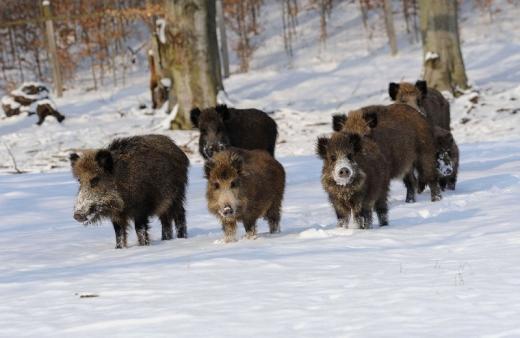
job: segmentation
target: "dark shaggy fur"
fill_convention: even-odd
[[[457,179],[459,163],[459,149],[451,133],[448,131],[437,126],[434,130],[435,139],[437,147],[437,166],[439,173],[439,183],[442,190],[446,188],[450,190],[455,190]]]
[[[450,129],[450,107],[449,103],[440,92],[435,89],[427,87],[426,81],[418,80],[415,85],[406,82],[396,83],[390,83],[388,89],[389,95],[394,102],[407,104],[421,112],[426,117],[432,126],[438,126],[449,131]]]
[[[285,172],[281,164],[266,152],[262,150],[247,150],[235,148],[231,148],[217,153],[205,163],[205,176],[207,180],[207,198],[209,211],[217,216],[221,220],[224,233],[224,241],[229,242],[235,240],[237,222],[243,222],[247,238],[254,238],[256,234],[256,220],[261,217],[265,218],[269,225],[270,233],[280,232],[281,205],[285,187]]]
[[[377,144],[368,138],[355,134],[335,132],[330,139],[325,137],[318,138],[316,149],[317,154],[323,160],[323,164],[321,180],[324,190],[328,193],[329,199],[335,210],[338,220],[338,227],[347,227],[350,219],[351,211],[354,215],[354,220],[358,227],[363,229],[370,228],[372,223],[372,210],[375,209],[378,217],[380,226],[388,225],[388,213],[387,198],[390,180],[389,166],[385,158],[381,153]]]
[[[387,106],[367,106],[349,113],[348,118],[344,115],[337,115],[333,117],[333,130],[359,134],[359,135],[370,137],[377,144],[388,161],[391,178],[403,178],[407,189],[406,202],[415,202],[415,192],[417,185],[414,173],[414,166],[418,171],[420,176],[430,187],[432,201],[440,200],[441,196],[436,167],[436,150],[432,129],[424,117],[415,109],[403,104],[394,104]]]
[[[81,155],[70,154],[73,176],[79,180],[80,188],[75,207],[74,217],[78,222],[93,223],[107,217],[112,221],[116,236],[116,248],[127,247],[127,228],[130,220],[134,220],[139,245],[150,245],[148,218],[153,215],[159,216],[162,226],[162,240],[173,239],[172,220],[176,223],[177,237],[186,239],[187,235],[184,204],[189,161],[185,154],[166,136],[158,135],[145,135],[114,140],[106,149],[84,151]]]
[[[223,150],[230,146],[249,150],[256,149],[266,150],[274,157],[276,139],[277,137],[277,126],[275,121],[264,112],[256,109],[239,109],[229,108],[225,105],[219,105],[214,108],[210,108],[202,110],[196,108],[191,111],[190,116],[192,124],[200,130],[199,147],[200,154],[206,159],[211,158],[215,152]]]

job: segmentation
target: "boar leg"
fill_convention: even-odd
[[[269,209],[267,210],[265,218],[267,221],[269,225],[269,230],[271,234],[280,232],[280,222],[281,214],[280,216],[281,202],[279,201],[274,203],[273,203]]]
[[[340,201],[329,195],[329,199],[331,202],[335,211],[337,218],[337,225],[335,225],[339,228],[348,228],[349,223],[351,215],[351,208]]]
[[[224,233],[224,242],[228,243],[236,241],[236,230],[237,224],[236,226],[236,221],[232,220],[229,221],[224,221],[222,225]]]
[[[172,207],[172,212],[175,223],[176,228],[177,238],[187,238],[187,230],[185,214],[185,210],[183,205],[179,203],[175,203]]]
[[[256,231],[256,219],[244,219],[243,222],[246,233],[246,236],[244,236],[248,239],[255,239],[257,234]]]
[[[360,205],[355,207],[354,208],[354,219],[355,223],[359,229],[367,229],[371,228],[372,222],[372,209],[366,206],[362,206]]]
[[[403,179],[403,181],[406,187],[407,192],[406,195],[406,203],[412,203],[416,202],[415,194],[417,182],[412,167],[412,170],[408,173],[407,173]]]
[[[449,181],[445,178],[443,177],[439,179],[439,185],[442,191],[445,191],[446,186],[448,182]]]
[[[455,176],[448,178],[447,189],[451,190],[455,190],[457,178],[456,176]]]
[[[116,249],[120,249],[126,247],[127,247],[127,224],[126,222],[121,220],[116,220],[118,221],[113,221],[113,225],[115,233],[116,239]]]
[[[442,198],[441,191],[439,185],[439,179],[436,166],[436,160],[433,152],[424,152],[420,155],[419,162],[417,167],[419,174],[420,180],[424,182],[429,186],[431,194],[431,202],[440,201]]]
[[[135,228],[138,240],[139,245],[141,246],[150,245],[150,243],[148,231],[149,226],[148,223],[148,217],[140,217],[136,219],[135,220]]]
[[[385,194],[385,196],[377,200],[375,204],[375,210],[378,218],[379,224],[380,226],[384,226],[388,225],[388,210],[387,197]]]
[[[159,217],[161,222],[162,228],[162,234],[161,239],[164,240],[171,240],[173,237],[172,218],[169,212],[167,212]]]

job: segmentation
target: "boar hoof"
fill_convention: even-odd
[[[431,200],[432,202],[436,202],[441,200],[442,198],[442,196],[437,194],[436,195],[432,195]]]

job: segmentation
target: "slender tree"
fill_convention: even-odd
[[[218,46],[216,31],[216,11],[215,0],[165,0],[165,9],[166,23],[163,32],[159,32],[160,50],[164,71],[173,81],[170,97],[175,96],[177,100],[178,108],[176,116],[171,125],[171,129],[186,129],[191,128],[189,113],[194,106],[207,107],[215,105],[218,90],[223,88],[222,84]]]
[[[391,55],[396,55],[398,50],[397,49],[397,41],[395,29],[394,25],[393,12],[391,0],[384,0],[383,3],[384,13],[385,25],[390,47]]]
[[[423,45],[424,66],[423,73],[428,85],[442,91],[449,91],[456,95],[458,90],[463,90],[468,88],[468,82],[466,74],[462,55],[460,45],[457,10],[457,0],[419,0],[420,12],[420,22]]]

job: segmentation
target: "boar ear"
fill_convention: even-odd
[[[197,106],[190,111],[190,117],[191,123],[192,123],[194,127],[198,128],[198,123],[199,117],[201,113],[201,111]]]
[[[78,159],[79,159],[79,155],[76,153],[72,153],[69,155],[69,159],[72,167],[73,166],[74,166]]]
[[[392,82],[390,82],[388,88],[388,92],[391,99],[391,100],[395,101],[396,99],[397,94],[399,90],[399,84]]]
[[[327,149],[330,139],[326,137],[320,137],[317,139],[316,148],[316,153],[321,159],[325,159],[327,154]]]
[[[204,176],[207,180],[208,179],[211,171],[214,168],[215,164],[213,160],[209,159],[204,164]]]
[[[363,115],[363,118],[367,124],[369,128],[373,129],[377,126],[378,122],[377,112],[368,112]]]
[[[415,87],[419,90],[423,97],[427,94],[427,82],[423,80],[420,80],[416,81]]]
[[[113,169],[113,161],[112,154],[107,150],[99,150],[96,154],[95,159],[99,166],[104,169],[104,171],[108,173],[112,173]]]
[[[362,144],[360,135],[356,134],[353,134],[349,135],[349,143],[351,144],[354,151],[354,153],[356,153],[360,152],[362,148]]]
[[[332,116],[332,126],[333,130],[337,132],[341,131],[346,122],[347,118],[348,117],[344,114],[337,114]]]
[[[243,159],[241,155],[237,153],[233,153],[231,156],[231,166],[240,174],[242,171],[243,163]]]
[[[229,119],[229,110],[227,106],[228,105],[222,104],[218,105],[217,105],[215,109],[220,116],[221,116],[223,121],[225,121]]]

